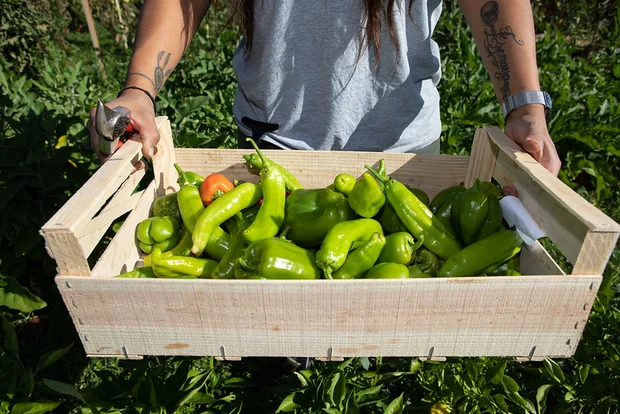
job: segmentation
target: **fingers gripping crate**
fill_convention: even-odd
[[[352,356],[416,356],[435,360],[451,356],[510,356],[528,360],[546,357],[568,357],[574,354],[602,279],[603,271],[614,248],[620,229],[618,225],[549,173],[494,126],[476,130],[471,156],[312,151],[265,151],[266,155],[287,168],[308,188],[326,187],[340,171],[360,176],[366,164],[375,164],[384,157],[389,175],[433,195],[447,186],[494,178],[502,185],[515,186],[525,207],[574,266],[572,274],[566,275],[540,244],[521,252],[521,277],[481,277],[373,280],[314,280],[308,281],[129,279],[112,278],[135,267],[141,257],[133,237],[138,223],[149,216],[151,204],[156,197],[178,189],[173,162],[178,162],[182,168],[204,174],[221,172],[232,178],[256,182],[259,178],[247,171],[242,156],[248,150],[174,149],[168,120],[163,117],[156,119],[162,138],[154,159],[154,179],[143,192],[132,192],[145,173],[132,168],[140,155],[140,143],[129,141],[41,228],[49,253],[57,262],[57,285],[78,332],[87,355],[138,358],[144,355],[211,355],[227,359],[249,356],[310,356],[329,360]],[[86,260],[113,220],[130,210],[129,216],[92,269]]]

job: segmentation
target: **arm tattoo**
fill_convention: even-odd
[[[156,93],[160,91],[166,78],[170,75],[172,71],[171,69],[165,70],[170,58],[171,54],[169,52],[166,56],[162,67],[161,61],[165,53],[163,50],[158,53],[157,58],[157,65],[154,71],[154,75],[152,79],[144,73],[138,72],[132,72],[127,75],[127,77],[134,75],[140,76],[147,79],[152,85]]]
[[[497,23],[499,12],[499,4],[495,1],[489,1],[483,5],[480,13],[483,23],[486,27],[484,31],[485,36],[484,43],[485,49],[493,64],[497,69],[494,75],[496,79],[503,82],[501,90],[504,99],[510,95],[510,71],[504,46],[511,37],[520,47],[524,45],[524,41],[518,40],[510,25],[503,28],[496,29],[495,24]]]

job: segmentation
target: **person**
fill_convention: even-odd
[[[442,0],[338,0],[319,2],[296,0],[231,0],[230,8],[241,23],[243,35],[232,61],[239,84],[232,110],[241,136],[255,136],[263,147],[308,150],[342,150],[438,153],[441,129],[437,84],[442,76],[439,49],[431,37],[441,13]],[[561,165],[555,146],[548,133],[543,102],[537,100],[540,95],[533,13],[529,0],[459,0],[459,6],[472,32],[478,49],[490,76],[499,103],[513,104],[506,118],[505,133],[556,176]],[[106,104],[111,107],[122,105],[130,110],[133,125],[141,136],[144,157],[154,155],[159,137],[154,120],[154,99],[183,55],[210,6],[211,0],[146,0],[140,13],[132,55],[123,89],[117,98]],[[94,109],[90,115],[91,144],[98,153],[97,135],[92,126]]]

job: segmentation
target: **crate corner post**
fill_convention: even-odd
[[[153,158],[154,180],[155,180],[157,196],[162,196],[177,191],[180,185],[177,183],[178,175],[173,165],[176,161],[175,151],[170,120],[165,116],[160,116],[156,118],[156,122],[160,135],[160,140],[157,146],[157,150]]]
[[[478,128],[475,133],[470,157],[464,184],[467,187],[471,187],[477,179],[483,181],[489,181],[492,179],[497,159],[499,148],[493,141],[489,135],[488,131],[484,128]]]

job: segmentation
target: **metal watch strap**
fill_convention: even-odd
[[[509,114],[516,109],[522,106],[530,104],[541,104],[545,107],[547,114],[551,111],[552,105],[551,99],[548,93],[543,91],[524,91],[507,97],[502,104],[501,109],[505,120]]]

